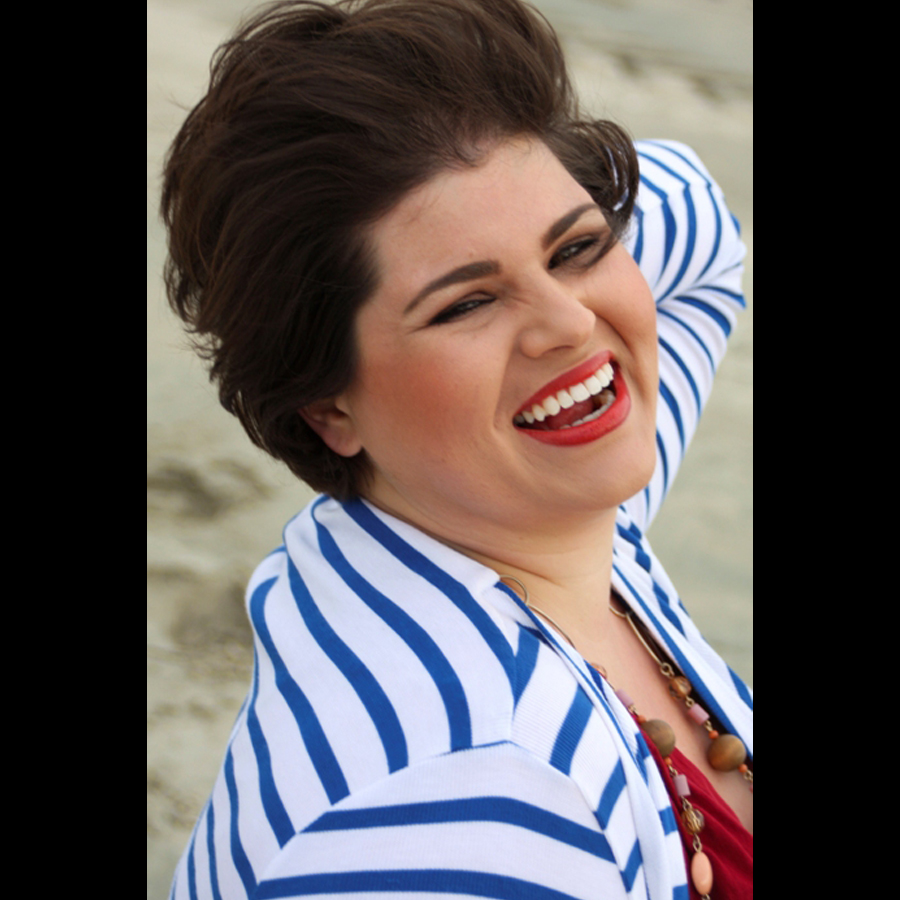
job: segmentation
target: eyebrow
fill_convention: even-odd
[[[408,314],[428,295],[449,286],[483,277],[500,272],[500,266],[498,261],[489,260],[465,265],[451,271],[429,283],[411,300],[404,310],[404,315]]]
[[[542,239],[542,245],[544,249],[548,249],[550,245],[562,235],[583,215],[589,211],[595,210],[600,211],[600,207],[595,203],[591,202],[577,207],[561,218],[549,228]]]
[[[437,291],[456,284],[499,273],[502,269],[496,260],[487,260],[461,266],[428,283],[405,307],[403,315],[408,315],[427,296]],[[601,209],[596,203],[588,203],[575,208],[555,222],[547,231],[541,239],[542,248],[546,249],[572,226],[586,212]]]

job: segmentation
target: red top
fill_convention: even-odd
[[[705,826],[699,836],[703,851],[710,859],[713,875],[713,886],[710,895],[711,900],[751,900],[753,893],[753,838],[731,809],[720,797],[704,774],[675,748],[669,756],[675,770],[686,777],[691,791],[688,799],[693,807],[702,813],[705,819]],[[690,860],[693,855],[693,835],[686,830],[681,819],[682,803],[676,791],[673,780],[657,749],[651,740],[647,739],[647,744],[661,770],[673,807],[685,848],[690,900],[700,898],[690,879]]]

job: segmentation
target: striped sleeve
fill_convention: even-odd
[[[470,896],[543,900],[590,897],[624,898],[629,895],[605,837],[572,780],[516,745],[505,743],[463,751],[428,760],[396,773],[334,806],[290,841],[265,873],[256,890],[254,898],[341,897],[361,895],[427,897]]]
[[[739,224],[726,205],[721,190],[691,148],[674,142],[637,142],[641,181],[634,223],[627,245],[648,282],[657,304],[660,378],[657,414],[657,465],[649,486],[625,504],[628,512],[641,530],[646,530],[661,506],[679,468],[712,388],[713,378],[735,324],[737,314],[745,305],[741,284],[745,249],[740,237]]]

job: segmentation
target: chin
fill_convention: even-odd
[[[580,487],[580,492],[586,498],[591,497],[594,509],[603,509],[616,508],[642,491],[649,485],[656,467],[656,451],[655,442],[650,449],[643,448],[639,451],[623,454],[624,458],[618,465],[613,461],[606,465],[600,485],[586,483]]]

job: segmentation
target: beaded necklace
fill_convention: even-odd
[[[676,742],[675,732],[668,723],[660,719],[648,719],[639,713],[632,699],[624,690],[618,689],[609,681],[605,668],[594,662],[586,660],[590,666],[600,674],[635,720],[641,731],[657,748],[673,782],[682,806],[681,819],[688,833],[692,835],[690,873],[692,883],[703,900],[708,900],[713,883],[713,870],[708,856],[704,853],[700,835],[706,824],[703,814],[693,807],[689,799],[691,793],[687,778],[676,770],[671,758]],[[673,666],[661,658],[662,652],[653,639],[634,618],[630,609],[618,610],[611,602],[608,607],[618,617],[625,620],[658,667],[661,674],[668,682],[670,695],[685,706],[689,718],[705,729],[710,740],[706,755],[710,766],[718,771],[737,771],[748,783],[751,794],[753,789],[753,773],[746,763],[747,752],[742,741],[735,735],[721,733],[715,729],[709,713],[690,696],[693,687],[684,675],[677,674]],[[500,579],[514,581],[523,589],[525,606],[551,624],[574,649],[575,644],[562,628],[548,615],[530,602],[527,588],[518,578],[504,575]]]

